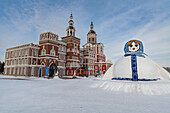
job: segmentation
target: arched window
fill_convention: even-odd
[[[36,49],[33,50],[33,55],[36,56]]]
[[[63,50],[62,49],[61,45],[59,45],[59,51]]]
[[[69,66],[72,67],[72,63],[71,62]]]
[[[66,49],[64,46],[63,49],[64,53]]]
[[[43,49],[42,51],[42,55],[45,55],[46,54],[46,50]]]
[[[90,39],[89,37],[89,41],[90,43]]]
[[[70,31],[70,35],[72,35],[72,31]]]
[[[92,38],[92,41],[94,41],[94,38]]]
[[[55,55],[55,51],[53,50],[51,50],[50,53],[50,55],[54,56]]]
[[[19,56],[21,56],[21,50],[19,50]]]
[[[69,61],[67,64],[68,68],[70,65]]]

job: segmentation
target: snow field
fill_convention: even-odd
[[[91,78],[73,79],[49,79],[51,80],[40,78],[26,78],[29,80],[15,80],[1,79],[4,76],[0,76],[0,109],[0,113],[133,113],[169,113],[170,109],[169,105],[170,101],[170,94],[166,93],[159,95],[145,95],[141,93],[137,93],[132,91],[129,93],[125,93],[125,90],[120,90],[119,86],[117,90],[113,90],[113,85],[117,86],[121,84],[123,88],[123,84],[119,83],[119,81],[103,81],[99,78],[89,77]],[[134,84],[129,81],[124,82],[124,86],[127,86],[128,83],[133,90]],[[158,86],[165,84],[169,85],[169,82],[158,82]],[[109,90],[109,84],[112,85],[112,90]],[[129,88],[125,87],[126,91],[129,92],[130,86]],[[140,84],[142,87],[144,83],[141,82]],[[152,83],[147,83],[150,84],[157,84],[156,82]],[[107,90],[103,90],[104,87]]]

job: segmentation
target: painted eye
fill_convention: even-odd
[[[136,48],[138,45],[135,45]]]
[[[132,45],[129,46],[132,47]]]

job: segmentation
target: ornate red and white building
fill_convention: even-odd
[[[62,37],[61,36],[61,40],[58,39],[59,35],[49,32],[41,33],[40,36],[39,44],[28,44],[15,47],[6,49],[5,63],[4,74],[6,75],[27,76],[44,77],[46,76],[53,77],[57,71],[59,76],[73,76],[73,74],[77,73],[77,75],[81,74],[81,68],[86,68],[87,71],[88,69],[88,75],[93,75],[97,72],[102,74],[106,72],[108,68],[113,64],[106,62],[105,63],[106,58],[103,52],[104,46],[102,43],[97,43],[97,35],[95,31],[93,29],[93,22],[91,22],[91,30],[88,32],[87,37],[87,43],[82,47],[84,48],[80,48],[80,38],[76,37],[75,34],[76,31],[74,27],[74,23],[72,14],[71,14],[69,22],[68,21],[69,25],[66,30],[68,36]]]
[[[81,50],[83,53],[81,56],[81,64],[83,67],[87,67],[89,72],[89,75],[94,75],[95,73],[100,74],[104,74],[112,64],[111,62],[106,62],[106,58],[104,54],[104,45],[101,43],[97,43],[97,35],[95,31],[93,30],[94,24],[93,26],[93,22],[91,22],[90,29],[90,30],[87,35],[87,42],[83,47]]]

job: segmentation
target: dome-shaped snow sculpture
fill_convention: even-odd
[[[103,78],[104,79],[111,79],[130,80],[136,81],[141,80],[153,80],[166,79],[170,80],[170,76],[169,72],[168,72],[156,63],[149,58],[144,52],[143,45],[141,41],[135,40],[129,40],[125,45],[124,49],[125,55],[120,59],[113,65],[109,69],[105,74]]]

